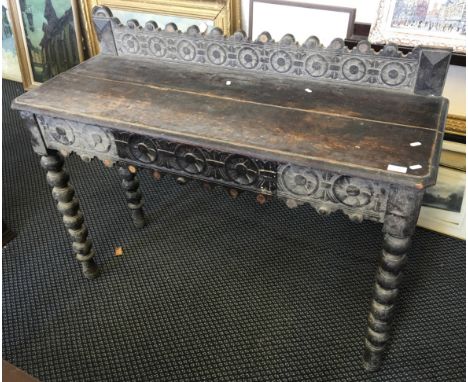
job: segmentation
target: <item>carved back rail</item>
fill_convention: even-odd
[[[451,52],[446,49],[416,47],[413,51],[406,55],[402,54],[394,44],[388,44],[379,52],[374,51],[368,41],[361,41],[352,51],[346,47],[343,40],[338,38],[333,40],[328,47],[323,47],[316,36],[309,37],[302,45],[296,43],[293,35],[287,34],[278,42],[274,42],[268,32],[262,32],[255,41],[248,40],[244,32],[237,32],[226,38],[220,28],[214,28],[207,34],[200,34],[197,26],[189,27],[185,33],[181,33],[173,23],[167,24],[163,30],[153,21],[147,22],[143,28],[136,20],[130,20],[123,26],[106,6],[96,6],[93,10],[93,19],[100,44],[102,54],[121,56],[139,56],[166,61],[172,61],[247,71],[278,76],[302,77],[308,80],[334,82],[396,90],[400,92],[428,95],[441,95],[450,61]]]

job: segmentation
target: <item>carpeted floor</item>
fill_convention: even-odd
[[[465,243],[421,229],[417,230],[403,286],[393,339],[386,361],[380,372],[368,374],[360,366],[367,315],[381,239],[381,225],[368,222],[355,225],[339,213],[324,219],[307,206],[291,210],[278,200],[259,206],[252,194],[244,193],[233,202],[220,187],[208,194],[195,181],[182,188],[169,176],[157,183],[146,173],[140,174],[149,223],[142,231],[133,228],[115,169],[108,169],[98,162],[85,163],[73,156],[66,161],[80,199],[103,272],[100,278],[92,281],[83,278],[71,252],[68,237],[56,210],[37,157],[30,148],[29,139],[16,114],[8,106],[12,98],[21,93],[20,86],[4,81],[3,105],[3,219],[18,235],[3,251],[3,357],[43,381],[393,381],[465,381]],[[114,246],[123,246],[124,256],[113,257]]]

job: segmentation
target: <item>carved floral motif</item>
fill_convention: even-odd
[[[105,159],[110,159],[116,156],[116,148],[113,136],[107,129],[92,125],[46,116],[37,116],[37,120],[43,136],[48,148],[52,148],[69,152],[75,152],[79,155],[91,158],[95,156]]]
[[[225,153],[214,150],[138,135],[121,132],[116,132],[115,135],[118,153],[119,157],[144,164],[148,166],[182,175],[194,177],[259,192],[272,194],[276,187],[276,163],[264,161],[240,155]]]
[[[305,167],[290,165],[283,165],[278,168],[278,182],[277,193],[280,197],[288,199],[288,205],[293,207],[298,204],[309,203],[322,213],[328,213],[339,209],[352,218],[359,221],[365,218],[378,221],[383,221],[386,208],[386,202],[388,197],[387,186],[377,182],[349,176],[341,175],[332,172],[315,170]]]

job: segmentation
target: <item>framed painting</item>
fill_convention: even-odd
[[[2,78],[18,82],[22,82],[21,70],[16,48],[15,36],[13,33],[13,28],[8,5],[7,0],[2,0]]]
[[[466,144],[444,141],[443,146],[441,160],[441,164],[436,185],[428,188],[426,190],[418,222],[419,226],[451,236],[466,240]]]
[[[78,9],[76,0],[7,0],[10,7],[14,34],[18,37],[17,52],[22,70],[23,86],[28,90],[64,71],[76,65],[84,59],[78,16]]]
[[[466,53],[466,0],[380,0],[376,22],[372,25],[369,35],[369,41],[373,43],[385,43],[392,42],[404,46],[415,46],[420,45],[452,48],[456,52]]]
[[[124,23],[128,20],[135,19],[142,25],[149,20],[155,21],[161,28],[170,22],[174,22],[180,30],[185,31],[190,25],[197,25],[202,32],[218,26],[228,35],[240,29],[240,0],[142,0],[138,1],[130,0],[80,0],[80,5],[87,50],[90,57],[99,53],[99,46],[92,22],[92,8],[96,5],[104,5],[110,8],[114,16]]]
[[[352,35],[353,31],[356,10],[352,8],[279,0],[250,0],[249,9],[249,36],[253,41],[264,31],[269,32],[274,40],[278,41],[286,34],[293,34],[297,42],[302,43],[312,35],[316,35],[324,46],[328,46],[334,38],[348,38]]]

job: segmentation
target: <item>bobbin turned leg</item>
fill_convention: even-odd
[[[386,345],[390,337],[390,329],[399,287],[402,277],[402,270],[407,258],[407,253],[411,244],[411,236],[414,231],[418,217],[423,193],[422,191],[403,188],[391,188],[383,227],[384,237],[383,248],[377,272],[370,312],[368,318],[368,327],[365,341],[364,368],[372,372],[379,368],[383,357]]]
[[[132,173],[126,164],[119,164],[118,168],[118,172],[122,179],[122,186],[125,191],[125,195],[127,200],[128,206],[131,212],[131,216],[135,227],[140,228],[144,227],[145,223],[144,213],[142,209],[143,205],[142,195],[139,189],[139,181],[136,175],[136,167]]]
[[[69,176],[64,169],[64,160],[62,155],[56,151],[51,150],[41,158],[41,165],[47,172],[47,182],[52,188],[52,194],[57,203],[57,207],[63,217],[63,221],[72,240],[72,246],[77,259],[81,264],[84,276],[88,278],[94,278],[98,276],[99,270],[93,258],[95,254],[91,241],[87,238],[88,234],[88,230],[84,223],[84,218],[79,206],[79,201],[75,196],[75,192],[69,181]]]

